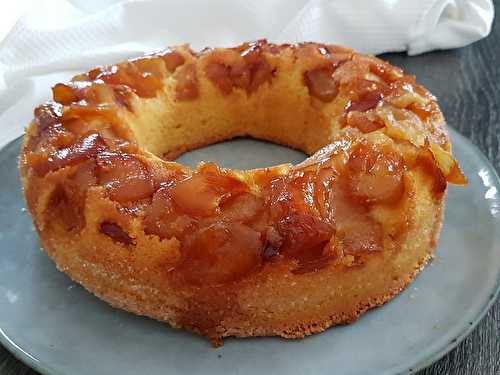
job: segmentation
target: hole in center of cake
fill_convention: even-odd
[[[268,167],[280,164],[289,163],[296,164],[301,162],[307,158],[307,154],[297,150],[269,142],[247,138],[238,138],[214,144],[184,153],[176,161],[185,165],[194,167],[200,162],[216,162],[220,167],[235,169],[248,169]]]

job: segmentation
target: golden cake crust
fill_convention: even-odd
[[[24,140],[20,166],[26,200],[45,250],[61,270],[111,305],[205,335],[216,345],[225,337],[274,335],[297,339],[337,324],[350,323],[365,311],[388,301],[410,283],[431,257],[441,230],[446,184],[466,182],[451,154],[444,119],[433,96],[402,71],[372,56],[361,55],[343,47],[318,44],[278,45],[260,41],[228,49],[206,49],[196,54],[184,45],[73,77],[71,82],[54,86],[54,101],[38,107]],[[238,136],[248,136],[298,148],[313,156],[297,166],[285,165],[249,171],[226,170],[209,163],[193,169],[168,161],[185,151]]]

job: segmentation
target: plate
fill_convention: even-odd
[[[214,349],[201,337],[179,330],[174,330],[161,323],[114,309],[94,297],[57,270],[52,262],[41,250],[21,193],[17,169],[17,158],[20,140],[12,142],[0,152],[0,311],[0,340],[14,355],[44,374],[224,374],[298,374],[388,374],[411,373],[429,365],[457,345],[475,326],[496,299],[500,283],[500,183],[493,168],[486,159],[468,140],[451,130],[455,153],[469,179],[468,187],[450,187],[447,199],[446,218],[435,259],[404,292],[387,304],[364,315],[354,324],[333,328],[302,340],[292,341],[276,338],[227,339],[223,348]],[[219,161],[223,165],[238,168],[255,167],[289,161],[301,161],[305,156],[296,151],[262,142],[241,139],[215,145],[184,155],[180,161],[190,164],[202,159]]]

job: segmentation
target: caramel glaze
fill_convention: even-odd
[[[35,110],[35,133],[26,145],[24,162],[27,172],[41,178],[67,168],[50,199],[50,215],[63,215],[66,230],[78,232],[83,226],[85,197],[90,189],[104,188],[108,197],[122,208],[119,215],[141,217],[145,234],[165,239],[176,238],[181,243],[179,263],[169,272],[172,278],[191,285],[213,286],[235,282],[260,269],[267,263],[290,260],[294,274],[314,272],[332,263],[347,266],[361,265],[364,258],[383,251],[388,241],[396,241],[399,233],[404,232],[404,216],[389,228],[375,219],[371,212],[374,206],[396,206],[406,199],[405,178],[408,169],[420,165],[433,178],[436,194],[443,194],[447,182],[464,183],[465,179],[448,152],[450,148],[443,129],[429,125],[428,119],[438,112],[434,98],[410,76],[404,76],[400,70],[374,57],[360,56],[345,48],[311,43],[279,46],[262,41],[244,44],[236,48],[206,50],[196,53],[189,50],[189,59],[204,59],[204,74],[224,96],[235,90],[245,90],[249,96],[261,85],[272,81],[277,72],[267,59],[286,50],[293,51],[295,58],[305,60],[310,68],[303,72],[303,81],[312,99],[325,103],[331,102],[341,89],[352,94],[339,121],[346,129],[341,137],[299,165],[253,171],[251,181],[245,173],[221,169],[211,163],[201,164],[195,171],[166,161],[161,172],[151,167],[134,140],[133,134],[122,125],[113,108],[132,110],[131,101],[134,97],[154,98],[167,75],[174,75],[176,99],[180,101],[195,100],[199,94],[197,72],[194,64],[186,59],[186,46],[182,50],[174,48],[116,65],[96,69],[75,77],[69,84],[57,84],[53,89],[54,102],[42,105]],[[134,249],[135,241],[118,222],[107,221],[100,224],[101,233],[128,248]],[[206,334],[210,325],[216,326],[217,317],[211,317],[201,329],[199,318],[187,314],[183,325]],[[404,119],[409,119],[410,130],[398,127]],[[220,310],[236,308],[224,299]],[[36,186],[26,196],[36,196]],[[198,304],[203,306],[203,296],[197,296]],[[194,305],[190,311],[204,314]]]

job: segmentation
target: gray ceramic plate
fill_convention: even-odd
[[[57,270],[40,248],[21,194],[16,165],[20,140],[13,142],[0,153],[0,339],[14,354],[34,368],[46,374],[260,374],[304,374],[386,374],[411,373],[430,364],[450,350],[470,332],[496,298],[500,282],[500,221],[499,180],[490,164],[469,141],[452,131],[455,153],[471,183],[465,188],[453,187],[449,189],[445,223],[435,259],[406,290],[391,302],[366,314],[355,324],[335,328],[300,341],[288,341],[276,338],[228,339],[224,347],[215,350],[203,339],[192,334],[170,328],[160,323],[113,309],[88,293]],[[236,168],[253,167],[303,159],[303,154],[285,148],[249,140],[236,140],[197,151],[184,156],[181,161],[189,164],[201,159],[219,161],[224,165]]]

